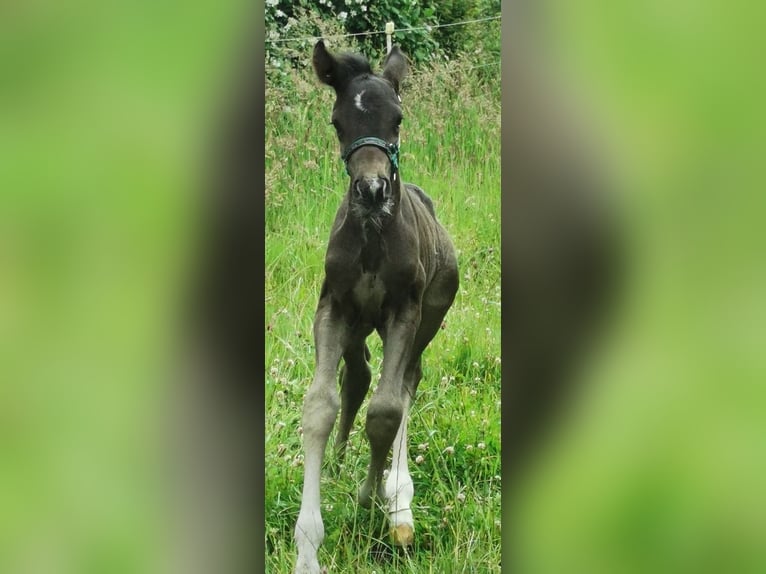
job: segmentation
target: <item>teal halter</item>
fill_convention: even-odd
[[[350,174],[348,166],[348,161],[353,152],[364,146],[374,146],[383,150],[387,155],[392,165],[394,173],[398,172],[399,162],[399,144],[389,143],[379,138],[373,137],[360,137],[351,143],[344,151],[341,156],[346,168],[346,172]]]

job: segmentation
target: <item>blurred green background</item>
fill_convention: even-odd
[[[625,300],[612,332],[586,374],[590,382],[524,492],[515,522],[524,573],[766,572],[766,340],[763,330],[766,323],[763,215],[766,78],[763,73],[763,4],[679,1],[610,2],[548,1],[542,42],[562,81],[570,85],[569,98],[584,101],[594,132],[604,134],[621,184],[619,196],[633,259]]]
[[[203,178],[205,143],[238,44],[245,3],[202,0],[71,1],[0,2],[0,573],[92,573],[149,572],[162,542],[161,418],[174,321],[190,262],[189,246],[196,237],[192,223]]]

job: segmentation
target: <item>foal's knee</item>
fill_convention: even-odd
[[[311,385],[304,399],[303,414],[303,422],[304,432],[312,430],[312,427],[324,430],[334,422],[340,407],[340,400],[337,393],[334,389],[330,389],[315,385]]]
[[[403,412],[403,407],[400,401],[395,400],[385,402],[372,400],[367,412],[366,425],[366,432],[373,448],[387,448],[391,445],[402,420]]]

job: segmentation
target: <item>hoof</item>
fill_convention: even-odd
[[[407,524],[401,524],[392,528],[390,532],[394,545],[404,547],[411,546],[414,541],[414,532],[413,527]]]

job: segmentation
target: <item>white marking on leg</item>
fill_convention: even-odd
[[[318,574],[320,570],[317,555],[317,551],[324,538],[324,529],[320,507],[320,493],[319,488],[323,446],[317,440],[305,444],[306,453],[304,463],[304,481],[300,512],[295,529],[295,539],[298,552],[295,574]]]
[[[304,463],[304,479],[300,512],[296,523],[294,535],[298,553],[295,569],[295,574],[321,574],[316,551],[324,539],[324,528],[321,515],[320,502],[320,477],[323,457],[328,438],[339,408],[340,402],[335,389],[335,375],[342,351],[342,336],[329,325],[328,312],[318,312],[317,345],[317,363],[314,379],[304,401],[303,419]]]
[[[361,111],[363,112],[367,112],[367,110],[364,106],[362,102],[362,97],[366,90],[362,90],[361,92],[357,94],[354,98],[354,103],[357,108]]]
[[[394,542],[400,545],[411,545],[414,531],[414,522],[411,505],[414,495],[414,486],[408,470],[407,428],[409,405],[406,400],[403,416],[393,444],[393,452],[392,465],[386,481],[385,491],[389,509],[389,516],[391,531],[394,537]]]

